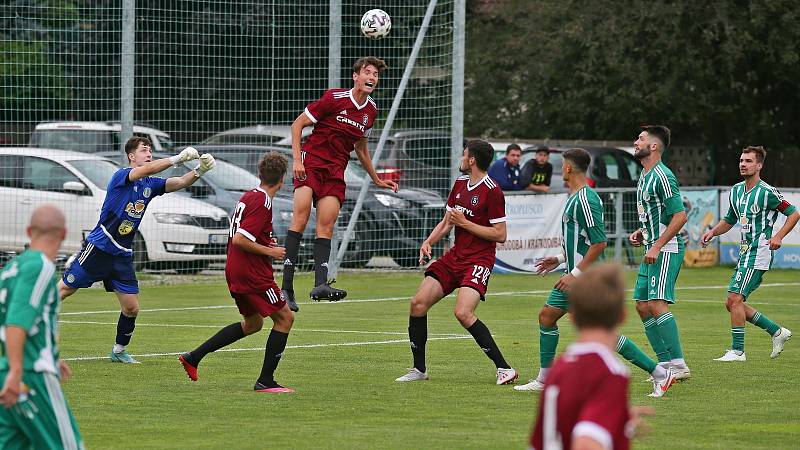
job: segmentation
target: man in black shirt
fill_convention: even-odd
[[[526,189],[534,191],[538,193],[548,193],[553,170],[552,164],[548,163],[549,155],[549,148],[546,146],[539,146],[536,151],[536,155],[534,159],[530,160],[524,164],[520,178],[521,185],[527,184]]]

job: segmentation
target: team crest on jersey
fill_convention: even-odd
[[[143,192],[143,196],[146,198],[148,198],[151,196],[152,192],[151,188],[147,187],[146,187]]]
[[[74,283],[75,279],[75,277],[72,273],[68,274],[66,278],[67,278],[67,282],[72,283]]]
[[[649,201],[650,197],[649,193],[645,192],[642,195],[642,199],[645,201]]]
[[[368,115],[365,114],[363,117],[363,123],[365,126],[368,122]]]
[[[471,199],[471,203],[473,206],[478,204],[478,196],[473,196]]]
[[[131,217],[136,218],[141,218],[146,206],[143,200],[137,200],[135,203],[129,202],[125,209],[126,213]]]
[[[133,226],[134,226],[133,222],[126,220],[125,220],[119,225],[118,230],[119,234],[124,236],[125,235],[130,234],[133,230]]]
[[[752,204],[754,205],[751,205],[750,210],[751,213],[756,214],[760,212],[761,211],[760,207],[756,204]]]

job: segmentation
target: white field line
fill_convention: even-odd
[[[336,343],[307,344],[299,345],[288,345],[285,349],[300,349],[330,347],[344,347],[391,344],[408,344],[408,339],[401,340],[392,340],[376,341],[358,342]],[[108,355],[102,356],[85,356],[66,358],[62,359],[66,361],[79,361],[102,360],[108,359]],[[182,354],[182,352],[169,352],[167,353],[159,353],[137,354],[131,356],[139,358],[153,357],[176,356]],[[215,352],[243,352],[256,351],[263,352],[265,347],[259,347],[255,348],[243,348],[221,349]],[[451,340],[472,339],[472,336],[459,335],[459,336],[435,337],[427,339],[430,341],[441,340]]]
[[[298,304],[305,305],[318,305],[335,304],[391,301],[406,300],[410,300],[409,296],[402,297],[391,297],[364,299],[344,300],[337,302],[298,302]],[[236,308],[234,304],[228,305],[220,305],[170,308],[141,309],[139,313],[150,312],[158,312],[181,311],[215,309],[221,309]],[[487,297],[502,296],[518,296],[538,294],[549,294],[551,289],[545,290],[515,291],[487,293]],[[118,314],[120,310],[99,310],[93,311],[61,312],[59,316],[102,314]],[[717,285],[715,286],[683,286],[674,288],[677,290],[707,290],[726,289],[729,285]],[[800,283],[763,283],[759,288],[768,287],[800,286]],[[634,289],[628,289],[627,292],[632,292]]]
[[[292,332],[308,332],[331,333],[354,334],[398,335],[407,336],[408,332],[378,331],[344,330],[326,329],[316,329],[292,328]],[[136,327],[156,327],[179,328],[207,328],[218,329],[226,325],[208,325],[186,324],[169,324],[147,323],[137,323]],[[118,322],[83,321],[63,320],[59,320],[59,324],[79,324],[102,325],[116,326]],[[461,334],[447,333],[431,333],[430,336],[444,336],[449,337],[462,336]]]

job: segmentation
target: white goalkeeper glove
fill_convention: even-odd
[[[214,168],[216,164],[215,160],[211,154],[206,153],[199,157],[199,164],[194,170],[197,176],[200,177],[206,173]]]
[[[195,148],[191,147],[186,147],[178,154],[170,157],[169,159],[172,165],[176,167],[182,163],[197,159],[199,158],[199,153]]]

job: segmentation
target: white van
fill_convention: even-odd
[[[84,153],[63,150],[15,147],[0,147],[0,223],[0,252],[15,253],[21,252],[28,241],[25,230],[33,210],[42,203],[53,203],[64,211],[67,221],[68,235],[60,250],[66,255],[78,252],[85,238],[97,223],[110,178],[120,167],[109,159]],[[183,196],[167,194],[151,200],[134,240],[134,258],[137,270],[148,268],[173,269],[189,273],[201,271],[212,262],[225,261],[229,222],[226,212],[210,204]]]

